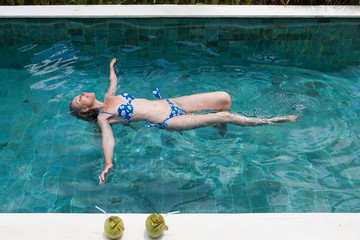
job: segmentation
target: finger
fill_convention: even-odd
[[[103,171],[100,175],[99,177],[101,182],[101,184],[105,182],[106,180],[105,172]]]

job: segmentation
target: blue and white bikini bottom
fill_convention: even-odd
[[[157,124],[152,124],[147,122],[145,123],[148,127],[152,127],[165,128],[169,125],[166,124],[166,120],[167,121],[172,118],[176,116],[182,115],[186,114],[186,111],[176,106],[170,101],[167,99],[165,99],[169,104],[171,107],[171,112],[169,116],[163,122],[155,123]],[[162,99],[160,95],[160,92],[158,88],[157,88],[151,92],[159,99]]]

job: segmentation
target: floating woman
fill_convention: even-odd
[[[147,126],[176,131],[181,131],[194,129],[213,125],[224,124],[233,124],[241,126],[257,126],[282,122],[296,122],[298,115],[291,115],[267,119],[251,118],[236,114],[233,114],[228,111],[231,107],[231,97],[227,92],[221,91],[197,94],[166,99],[161,98],[159,90],[155,89],[153,93],[160,100],[150,100],[139,98],[134,98],[131,94],[125,93],[121,95],[116,95],[117,85],[117,77],[114,70],[114,65],[117,59],[113,58],[110,63],[110,76],[109,74],[110,85],[103,98],[103,102],[97,100],[94,93],[83,92],[72,100],[69,107],[71,115],[78,119],[96,123],[100,126],[102,134],[102,145],[105,164],[104,168],[99,177],[100,184],[104,183],[110,170],[113,166],[113,154],[115,142],[111,126],[111,124],[116,123],[130,124],[131,122],[144,121]],[[212,113],[200,114],[194,112],[201,112],[206,110],[212,110]]]

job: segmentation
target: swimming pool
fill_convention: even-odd
[[[96,212],[95,204],[111,212],[138,213],[178,211],[185,213],[300,212],[359,212],[359,159],[360,61],[359,56],[360,20],[355,19],[104,19],[1,19],[0,24],[0,63],[1,104],[0,164],[0,212]],[[113,56],[120,60],[115,67],[120,80],[120,92],[130,92],[136,97],[152,98],[151,89],[159,87],[164,97],[220,90],[228,91],[233,99],[233,111],[249,116],[267,117],[297,113],[302,114],[298,123],[253,128],[229,126],[224,139],[211,127],[179,133],[150,129],[141,123],[133,124],[134,128],[113,126],[116,142],[114,168],[105,185],[98,186],[98,177],[103,165],[100,132],[84,122],[77,121],[68,114],[68,102],[81,91],[94,91],[99,96],[105,93],[108,83],[108,63]]]

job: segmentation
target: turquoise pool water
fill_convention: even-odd
[[[14,20],[0,20],[0,97],[1,101],[0,166],[0,212],[97,212],[95,204],[110,212],[141,213],[179,211],[187,213],[310,212],[360,212],[360,45],[360,20],[352,19],[250,19],[143,19],[83,20],[65,19],[29,20],[18,19]],[[113,126],[116,142],[113,169],[105,185],[98,185],[98,177],[103,165],[100,130],[84,122],[73,119],[67,111],[71,99],[82,91],[93,91],[101,97],[107,89],[108,64],[112,57],[119,58],[115,68],[119,78],[119,93],[128,92],[137,97],[154,99],[151,90],[158,86],[164,98],[204,92],[222,90],[229,92],[233,101],[232,111],[249,116],[270,117],[297,113],[301,115],[299,122],[280,126],[242,127],[229,125],[226,136],[222,137],[211,127],[183,132],[171,132],[147,127],[142,123],[134,123],[132,128],[119,125]]]

